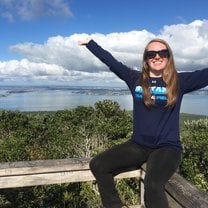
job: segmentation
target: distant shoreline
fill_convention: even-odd
[[[104,100],[112,100],[118,102],[121,108],[121,109],[132,110],[133,108],[133,104],[132,97],[128,88],[126,87],[111,87],[89,86],[0,86],[0,109],[5,110],[17,110],[23,112],[25,111],[28,112],[54,111],[67,109],[71,109],[75,108],[80,105],[83,106],[93,106],[96,102]],[[181,112],[188,113],[196,115],[208,115],[208,89],[206,88],[185,95],[181,107]]]
[[[52,86],[48,85],[50,86],[0,86],[0,90],[4,90],[8,93],[10,94],[15,93],[22,93],[33,92],[37,90],[40,92],[41,92],[41,88],[43,90],[52,90],[50,91],[56,90],[71,91],[74,93],[79,93],[77,94],[84,93],[88,93],[92,92],[93,93],[104,94],[110,92],[115,92],[116,94],[120,92],[122,94],[130,94],[130,92],[128,88],[126,87],[120,86],[113,86],[115,87],[109,86]],[[208,88],[204,88],[202,89],[188,93],[189,94],[193,94],[208,95]]]

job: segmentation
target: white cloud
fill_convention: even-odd
[[[73,84],[110,84],[114,83],[118,85],[122,83],[104,64],[95,57],[83,46],[78,46],[77,41],[86,38],[89,34],[74,34],[68,37],[57,36],[48,38],[46,42],[42,44],[30,43],[17,44],[10,47],[12,51],[20,54],[25,58],[21,60],[15,60],[7,62],[0,62],[0,76],[3,80],[7,77],[15,77],[29,79],[52,81],[59,83],[67,82]],[[159,35],[156,35],[145,30],[141,31],[131,31],[123,33],[99,34],[91,34],[91,37],[106,49],[110,51],[118,60],[131,67],[140,69],[141,65],[142,54],[145,46],[152,38],[159,37],[168,41],[174,52],[176,65],[179,71],[200,69],[208,66],[208,20],[197,20],[187,24],[183,24],[164,26]]]
[[[20,83],[24,84],[23,82],[32,84],[37,83],[43,85],[48,83],[59,84],[63,84],[65,83],[75,85],[78,81],[82,85],[86,85],[87,82],[92,82],[92,86],[100,83],[100,80],[103,80],[103,86],[105,82],[106,83],[112,82],[116,79],[115,75],[109,72],[97,72],[93,73],[74,70],[68,70],[61,66],[53,64],[42,63],[38,63],[32,62],[27,59],[23,59],[19,61],[13,60],[6,62],[0,62],[0,78],[1,82],[17,84]],[[117,80],[118,83],[121,80]]]
[[[85,48],[77,45],[77,41],[84,39],[89,35],[86,34],[74,34],[74,35],[67,37],[58,36],[49,38],[46,43],[42,44],[27,43],[14,45],[10,47],[11,50],[18,53],[22,55],[32,62],[42,62],[56,64],[61,66],[69,70],[74,70],[92,72],[107,70],[108,71],[107,67],[102,63],[95,57]],[[92,38],[96,40],[98,43],[111,52],[117,58],[121,60],[125,63],[132,67],[138,66],[139,60],[139,56],[141,56],[143,52],[144,44],[151,39],[155,37],[154,35],[146,31],[130,31],[132,32],[120,33],[114,33],[106,35],[100,34],[91,34]]]
[[[194,21],[189,24],[181,24],[177,25],[165,26],[161,32],[160,36],[168,41],[172,47],[173,50],[175,55],[176,63],[179,67],[180,70],[191,70],[202,67],[207,67],[208,63],[208,55],[207,57],[208,49],[208,20],[197,20],[195,21]]]
[[[0,4],[3,8],[1,14],[2,17],[8,19],[10,22],[14,21],[16,17],[17,17],[24,21],[28,21],[32,20],[37,19],[44,16],[53,16],[68,17],[72,16],[72,13],[69,6],[65,0],[17,0],[0,0]]]

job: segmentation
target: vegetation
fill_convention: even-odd
[[[108,100],[96,102],[94,107],[90,106],[86,107],[80,105],[76,109],[51,112],[24,113],[16,111],[0,111],[0,162],[6,162],[27,160],[50,159],[55,159],[79,157],[91,157],[101,151],[115,144],[123,142],[129,138],[132,132],[132,113],[121,109],[118,103]],[[96,186],[92,183],[74,183],[68,184],[9,189],[0,190],[0,207],[5,208],[10,208],[14,207],[21,208],[77,208],[100,207],[100,200]],[[181,134],[183,145],[183,161],[180,168],[180,173],[185,177],[203,190],[208,190],[208,154],[207,150],[208,144],[208,118],[192,117],[182,114],[181,124],[182,122]],[[124,179],[115,181],[123,200],[128,204],[136,204],[138,200],[139,184],[135,179]]]
[[[183,147],[183,158],[180,169],[180,173],[187,179],[192,182],[197,186],[202,189],[206,191],[208,191],[208,118],[204,118],[206,119],[202,119],[190,121],[185,121],[185,127],[183,131],[181,132],[181,136]]]

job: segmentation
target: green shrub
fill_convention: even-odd
[[[202,189],[206,191],[208,190],[208,120],[206,117],[205,119],[201,119],[193,121],[186,121],[184,127],[184,129],[181,134],[182,144],[183,142],[183,158],[180,169],[180,173],[186,178],[191,181],[197,186]]]
[[[132,113],[121,109],[117,102],[107,100],[96,102],[95,107],[90,107],[79,106],[75,109],[52,112],[22,113],[15,111],[0,111],[0,162],[7,162],[25,160],[52,159],[57,159],[79,157],[91,157],[105,149],[129,139],[132,132]],[[10,189],[0,190],[0,207],[5,208],[46,208],[92,208],[100,207],[101,203],[98,191],[96,187],[93,183],[88,182],[86,183],[77,183]],[[201,119],[196,121],[185,121],[181,134],[183,146],[183,159],[180,168],[180,173],[186,178],[204,190],[208,191],[208,119]],[[115,181],[120,195],[125,204],[135,204],[138,202],[139,188],[139,182],[135,179],[124,179]]]

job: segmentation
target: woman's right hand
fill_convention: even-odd
[[[91,38],[87,37],[89,38],[84,39],[86,40],[78,41],[78,45],[83,46],[81,45],[86,45],[90,42]]]

